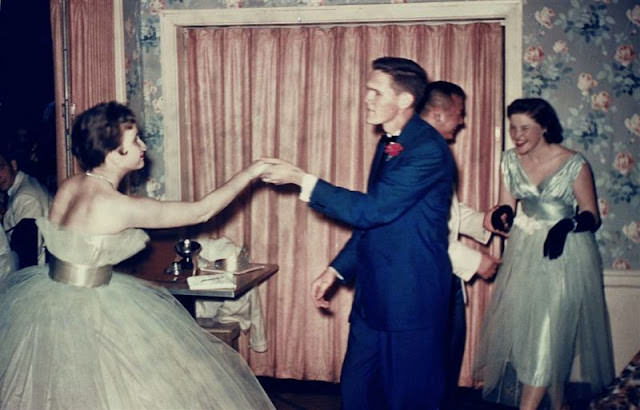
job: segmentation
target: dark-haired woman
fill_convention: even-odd
[[[98,105],[82,113],[75,121],[72,133],[72,149],[86,172],[71,177],[62,184],[54,200],[49,218],[36,220],[52,258],[49,266],[28,268],[12,273],[0,289],[0,407],[10,409],[269,409],[273,406],[241,356],[217,339],[206,334],[170,294],[127,275],[113,273],[112,266],[143,249],[149,237],[140,228],[166,228],[206,221],[222,209],[258,175],[266,165],[258,161],[234,176],[220,188],[193,202],[173,202],[131,197],[118,192],[117,187],[125,174],[143,167],[146,147],[139,136],[134,115],[126,106],[112,102]]]
[[[483,396],[488,400],[532,410],[538,408],[546,395],[553,409],[561,409],[564,401],[570,399],[573,393],[587,396],[599,393],[614,377],[610,332],[603,291],[601,259],[594,236],[600,220],[592,174],[586,159],[579,153],[561,146],[562,128],[553,107],[543,99],[517,99],[508,107],[509,131],[514,147],[503,154],[502,167],[504,188],[501,203],[516,208],[516,202],[520,203],[497,276],[492,301],[486,313],[477,366],[484,381]]]

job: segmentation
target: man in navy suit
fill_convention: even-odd
[[[306,173],[292,164],[277,159],[267,160],[274,164],[263,175],[263,181],[278,184],[292,183],[302,186],[300,199],[307,200],[313,209],[353,227],[353,235],[332,263],[311,285],[315,304],[322,309],[330,306],[325,296],[334,283],[356,283],[347,351],[342,368],[341,386],[344,409],[438,409],[443,388],[446,320],[448,316],[452,271],[447,252],[448,220],[455,169],[449,148],[440,134],[420,118],[427,78],[423,69],[411,60],[395,57],[382,57],[373,61],[366,87],[366,123],[380,126],[386,134],[379,143],[372,164],[366,193],[347,190]]]

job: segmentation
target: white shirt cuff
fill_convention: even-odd
[[[299,196],[299,199],[305,202],[309,202],[311,194],[319,178],[310,174],[304,174],[302,181],[301,188]]]
[[[340,280],[344,281],[344,277],[334,268],[335,267],[329,266],[329,269],[333,271],[336,277]]]

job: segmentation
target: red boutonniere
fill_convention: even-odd
[[[387,155],[388,159],[392,158],[400,154],[404,149],[404,148],[400,143],[392,142],[385,147],[384,151]]]

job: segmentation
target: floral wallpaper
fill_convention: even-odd
[[[640,157],[640,62],[636,56],[640,46],[640,2],[619,0],[574,0],[563,2],[530,0],[525,4],[524,33],[524,95],[545,97],[554,105],[565,129],[565,145],[586,154],[592,166],[599,198],[599,204],[604,224],[596,234],[607,269],[640,269],[640,170],[637,162]]]
[[[598,193],[603,224],[597,234],[605,269],[640,270],[640,149],[640,58],[640,0],[523,0],[524,16],[523,97],[539,96],[550,101],[556,109],[565,129],[565,146],[585,153],[591,164]],[[164,196],[163,131],[161,109],[163,101],[160,73],[159,38],[159,12],[164,9],[318,6],[344,4],[403,3],[407,0],[124,0],[127,94],[129,103],[139,115],[152,164],[146,184],[139,188],[145,195],[160,198]]]

